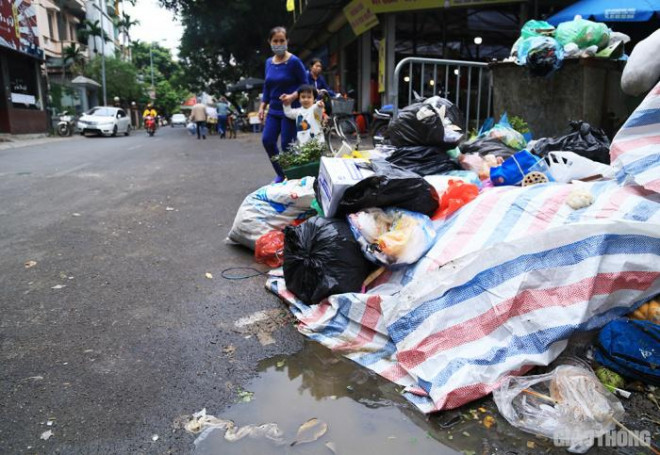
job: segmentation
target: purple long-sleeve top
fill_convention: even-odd
[[[300,86],[307,83],[307,75],[306,70],[301,60],[293,54],[287,61],[277,64],[272,62],[272,57],[267,59],[265,67],[265,81],[261,100],[269,105],[268,115],[284,116],[282,103],[279,98],[283,94],[290,94],[296,92]],[[296,100],[292,105],[293,108],[298,107],[299,103]]]

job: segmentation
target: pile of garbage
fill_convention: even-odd
[[[575,19],[561,23],[556,28],[546,21],[532,20],[525,23],[521,30],[521,35],[514,44],[511,51],[511,57],[516,63],[527,67],[533,76],[548,76],[561,67],[564,59],[593,57],[611,59],[618,59],[624,57],[624,45],[630,41],[630,37],[622,33],[613,31],[605,24],[576,17]]]
[[[660,87],[659,83],[611,142],[601,131],[578,121],[567,136],[530,141],[511,127],[505,116],[466,142],[460,112],[448,101],[435,96],[402,109],[390,128],[391,145],[360,152],[365,158],[322,158],[319,176],[268,185],[248,196],[240,209],[228,238],[255,249],[255,259],[275,268],[265,286],[289,304],[302,333],[404,387],[404,396],[425,413],[455,408],[495,391],[495,399],[505,418],[524,429],[567,425],[577,418],[597,436],[617,423],[623,411],[607,386],[603,388],[591,371],[560,370],[555,376],[515,380],[510,378],[551,363],[567,346],[572,333],[603,328],[596,356],[598,363],[628,378],[660,385],[660,351],[657,347],[660,307],[649,302],[660,293],[660,129]],[[589,447],[583,438],[567,437],[577,452]],[[547,403],[529,402],[533,394],[546,396]],[[551,391],[532,388],[539,381],[548,383]],[[581,385],[568,395],[567,382]],[[653,349],[634,343],[651,343],[656,336]],[[645,321],[621,319],[630,314]]]

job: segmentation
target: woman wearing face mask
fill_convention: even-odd
[[[266,60],[265,71],[265,80],[261,104],[259,110],[259,120],[264,120],[266,106],[268,106],[268,113],[266,117],[262,137],[262,142],[270,158],[279,153],[277,142],[280,136],[281,149],[285,150],[296,138],[296,122],[284,116],[283,105],[293,103],[292,107],[298,107],[297,98],[297,90],[301,85],[306,84],[307,76],[305,68],[301,60],[287,50],[287,36],[285,27],[274,27],[269,34],[269,42],[274,55]],[[277,175],[274,182],[281,182],[285,177],[279,163],[272,163]]]
[[[320,96],[322,91],[327,92],[331,97],[335,97],[335,92],[331,89],[321,74],[323,69],[322,63],[319,58],[312,59],[310,64],[310,68],[307,73],[308,78],[307,83],[315,88]]]

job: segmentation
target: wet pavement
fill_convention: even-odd
[[[49,141],[0,151],[0,445],[0,453],[52,453],[75,454],[113,453],[332,454],[375,453],[384,454],[506,454],[567,453],[546,439],[518,431],[500,417],[491,399],[484,399],[457,410],[425,416],[403,398],[397,386],[297,333],[292,316],[279,300],[264,289],[264,277],[241,280],[222,280],[222,270],[238,266],[263,268],[255,264],[250,251],[223,243],[239,204],[248,193],[271,180],[273,175],[257,136],[247,135],[236,141],[194,140],[182,129],[163,128],[153,139],[137,133],[127,138],[78,138]],[[287,444],[247,438],[229,444],[218,429],[194,445],[197,438],[183,429],[187,416],[201,409],[239,425],[277,423]],[[639,392],[623,404],[630,410],[623,422],[631,428],[658,431],[659,411]],[[290,446],[300,425],[313,417],[327,423],[328,430],[314,442]],[[645,453],[640,449],[594,448],[591,453]]]

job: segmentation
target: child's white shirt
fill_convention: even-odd
[[[314,103],[311,107],[307,108],[302,107],[298,108],[293,108],[289,105],[284,105],[284,113],[287,117],[296,121],[297,141],[300,145],[307,143],[312,139],[316,139],[320,142],[324,142],[324,137],[321,125],[323,110],[319,103]]]

